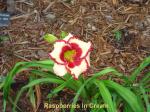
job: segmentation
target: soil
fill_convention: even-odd
[[[53,49],[52,45],[44,41],[43,35],[47,33],[55,34],[60,39],[60,31],[71,32],[80,37],[81,40],[87,41],[91,41],[93,44],[93,50],[91,54],[91,64],[90,73],[98,72],[104,68],[109,67],[113,67],[126,75],[130,75],[130,74],[141,62],[145,57],[150,56],[150,0],[23,0],[21,1],[15,0],[15,10],[7,10],[11,12],[11,24],[7,27],[0,27],[0,36],[8,37],[8,39],[0,42],[0,72],[1,76],[5,76],[9,71],[16,63],[20,61],[42,60],[48,58],[48,53]],[[32,112],[32,106],[31,108],[25,99],[20,99],[24,106],[20,108],[22,108],[25,112],[30,111]],[[7,9],[11,9],[11,6],[7,6],[6,2],[0,0],[0,11],[6,11]],[[114,36],[116,31],[121,31],[122,37],[118,42]],[[46,88],[42,91],[42,94],[46,94],[50,91],[45,92]],[[24,75],[20,80],[24,80]],[[39,110],[39,112],[43,112],[43,110]],[[18,75],[17,79],[21,77]],[[147,70],[150,69],[148,66]],[[29,107],[29,109],[25,107]]]

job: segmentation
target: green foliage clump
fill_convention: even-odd
[[[150,64],[150,57],[147,57],[140,65],[140,66],[135,69],[131,75],[132,76],[127,76],[110,67],[103,70],[99,72],[94,74],[93,76],[86,78],[81,75],[78,80],[74,80],[71,76],[70,74],[67,74],[63,77],[59,77],[54,74],[52,70],[54,63],[50,60],[39,61],[27,62],[18,62],[14,67],[8,74],[6,78],[3,82],[2,88],[4,97],[3,100],[4,112],[5,112],[6,108],[6,102],[10,99],[12,99],[9,95],[11,87],[11,85],[16,74],[18,74],[23,71],[28,70],[28,72],[30,67],[30,78],[29,83],[22,87],[20,91],[19,90],[16,96],[15,101],[12,100],[13,109],[13,112],[15,112],[17,107],[17,109],[21,110],[20,109],[17,105],[17,103],[19,99],[23,93],[24,92],[28,90],[29,97],[33,108],[36,108],[36,99],[34,91],[35,90],[35,86],[42,84],[57,84],[57,87],[52,90],[47,96],[48,99],[50,99],[65,88],[71,89],[72,90],[76,93],[73,99],[73,100],[72,104],[76,104],[79,98],[80,97],[81,97],[84,103],[88,103],[101,104],[103,103],[108,105],[108,108],[91,108],[90,112],[117,112],[121,105],[123,112],[143,112],[145,111],[150,112],[150,106],[148,93],[150,92],[149,85],[148,85],[150,81],[150,72],[149,70],[147,74],[145,74],[143,78],[139,81],[136,80],[138,75],[140,75],[141,71]],[[106,80],[100,80],[99,78],[103,76],[108,74],[110,75],[111,73],[111,78]],[[113,81],[113,77],[120,79],[122,82],[121,84],[117,82]],[[71,107],[70,112],[74,112],[76,108],[72,108]],[[65,111],[65,109],[62,110]]]

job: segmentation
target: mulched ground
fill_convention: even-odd
[[[74,34],[79,36],[81,40],[88,41],[92,41],[94,49],[91,55],[91,67],[90,71],[91,73],[99,71],[106,67],[113,67],[125,74],[128,75],[135,69],[144,58],[150,55],[150,4],[149,0],[37,0],[24,0],[20,1],[20,2],[16,0],[15,5],[16,7],[14,12],[12,12],[11,23],[8,27],[0,28],[0,35],[4,35],[9,37],[9,40],[0,42],[0,71],[1,75],[6,75],[7,72],[14,66],[16,62],[23,61],[40,60],[48,58],[48,53],[52,50],[52,46],[43,40],[43,35],[46,33],[56,34],[59,38],[61,31],[70,32]],[[115,40],[114,32],[118,30],[122,32],[122,37],[119,42]],[[5,5],[0,1],[0,10],[5,9]]]

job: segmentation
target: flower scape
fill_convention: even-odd
[[[80,40],[75,36],[70,33],[65,37],[65,38],[61,40],[57,40],[54,45],[54,49],[50,54],[49,52],[49,56],[55,63],[53,69],[55,74],[59,76],[64,76],[67,72],[71,74],[74,78],[74,79],[78,79],[79,75],[86,72],[90,66],[90,53],[92,49],[92,45],[91,42],[89,42],[87,43]]]

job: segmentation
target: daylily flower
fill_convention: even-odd
[[[74,79],[78,79],[79,75],[82,73],[86,72],[87,70],[90,66],[90,56],[91,46],[92,46],[91,42],[89,42],[87,43],[80,40],[76,37],[70,33],[65,38],[61,40],[57,40],[54,45],[54,50],[50,53],[49,54],[50,58],[55,62],[53,69],[55,74],[59,76],[64,76],[67,72],[71,74],[74,78]]]

